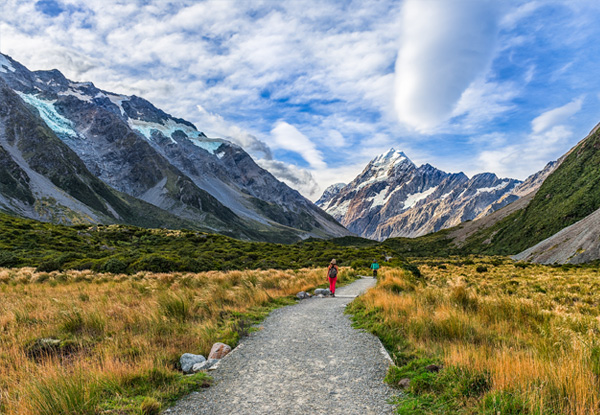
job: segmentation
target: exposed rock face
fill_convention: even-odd
[[[91,82],[71,82],[57,70],[33,72],[1,53],[0,77],[15,92],[78,157],[92,174],[119,191],[150,203],[179,217],[202,224],[206,228],[249,239],[263,239],[280,234],[285,241],[312,236],[321,237],[342,236],[350,234],[330,216],[256,164],[243,149],[225,140],[208,138],[190,122],[169,115],[142,98],[116,94],[96,88]],[[12,182],[26,179],[7,164]],[[0,162],[9,163],[0,155]]]
[[[145,226],[187,226],[188,222],[178,221],[168,213],[118,192],[94,176],[72,150],[60,140],[39,116],[29,108],[13,90],[0,78],[0,208],[5,211],[35,219],[67,224],[85,222],[125,222]]]
[[[403,153],[392,149],[372,160],[357,178],[337,192],[330,192],[331,197],[322,197],[318,203],[324,210],[332,215],[351,231],[364,237],[381,240],[391,237],[415,237],[457,225],[462,222],[473,219],[492,206],[494,210],[511,203],[519,197],[514,191],[521,182],[514,179],[501,179],[491,173],[482,173],[469,178],[463,173],[452,174],[441,171],[428,164],[418,167]]]
[[[561,263],[580,264],[596,260],[600,258],[600,209],[583,219],[563,229],[550,237],[520,253],[514,256],[513,259],[518,260],[522,260],[545,264]]]
[[[334,198],[346,185],[346,183],[336,183],[326,188],[321,197],[314,203],[318,206],[322,206],[323,205],[328,201]]]

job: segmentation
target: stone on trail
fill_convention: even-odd
[[[331,295],[331,291],[328,289],[326,289],[321,293],[325,296],[329,296]]]
[[[202,371],[206,371],[213,367],[218,361],[219,363],[219,359],[210,359],[200,363],[198,363],[193,366],[191,371],[192,373],[196,373]]]
[[[186,353],[181,356],[180,360],[181,368],[184,373],[191,373],[192,369],[195,364],[202,363],[206,361],[205,357],[201,355],[197,355],[188,353]]]
[[[300,291],[300,292],[296,294],[296,296],[298,299],[302,299],[309,298],[309,294],[304,291]]]
[[[227,355],[231,350],[231,347],[223,343],[215,343],[212,347],[210,353],[208,357],[209,360],[214,359],[220,359]]]
[[[324,293],[325,289],[319,288],[314,290],[314,295],[319,295]]]

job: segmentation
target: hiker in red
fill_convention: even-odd
[[[337,279],[338,272],[339,270],[335,259],[332,259],[329,266],[327,271],[327,275],[329,280],[329,288],[332,297],[335,297],[335,287]]]

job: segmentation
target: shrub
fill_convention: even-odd
[[[138,261],[134,265],[134,269],[138,271],[164,272],[177,271],[179,268],[179,263],[174,260],[170,258],[165,257],[161,255],[152,254],[150,255],[144,256]]]
[[[351,266],[354,270],[365,269],[369,269],[370,267],[371,262],[367,260],[363,259],[360,259],[352,261]]]
[[[405,264],[402,268],[408,271],[416,278],[420,278],[423,276],[422,275],[419,269],[416,265],[412,264]]]
[[[49,260],[42,261],[38,266],[36,269],[37,272],[47,272],[58,271],[62,269],[62,265],[58,260],[54,259],[47,259]]]
[[[103,266],[103,271],[116,274],[121,274],[126,272],[127,270],[128,265],[124,262],[116,258],[110,258]]]
[[[13,267],[19,264],[20,260],[21,259],[12,252],[8,251],[0,251],[0,267]]]

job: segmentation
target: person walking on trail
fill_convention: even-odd
[[[376,260],[374,259],[370,267],[373,271],[373,278],[376,278],[377,276],[377,271],[380,267]]]
[[[332,259],[328,267],[327,274],[329,282],[329,288],[332,297],[335,297],[335,287],[337,279],[338,272],[339,270],[335,259]]]

